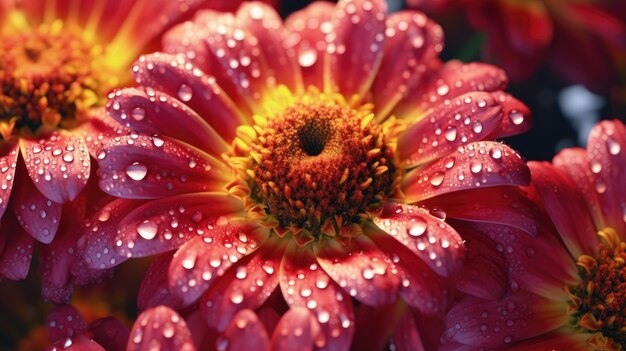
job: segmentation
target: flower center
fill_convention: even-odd
[[[290,232],[300,242],[307,242],[323,235],[353,235],[361,230],[358,224],[372,212],[380,208],[381,203],[394,193],[397,171],[394,162],[393,146],[389,143],[381,126],[373,120],[373,114],[367,109],[352,109],[341,99],[322,96],[313,99],[303,98],[291,104],[273,116],[265,118],[256,118],[257,123],[253,128],[247,127],[237,135],[247,134],[249,139],[246,144],[250,150],[248,160],[244,165],[245,176],[242,182],[246,187],[247,200],[251,205],[249,210],[274,229],[280,236]]]
[[[601,245],[598,256],[594,258],[585,254],[579,257],[577,264],[580,268],[581,284],[568,288],[570,299],[570,309],[577,321],[577,325],[588,331],[595,332],[590,341],[597,349],[608,350],[621,350],[626,343],[626,243],[620,240],[618,235],[612,229],[608,228],[599,233],[607,242]]]
[[[100,102],[100,97],[106,88],[100,73],[102,61],[98,46],[91,45],[80,37],[63,32],[59,25],[28,31],[3,38],[0,48],[0,82],[2,89],[0,96],[0,136],[7,139],[16,134],[25,135],[35,135],[53,130],[58,127],[71,128],[79,123],[89,108]]]

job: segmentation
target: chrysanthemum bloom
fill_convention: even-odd
[[[532,238],[508,229],[493,230],[494,237],[498,238],[501,251],[507,255],[511,279],[509,292],[503,299],[487,301],[469,297],[463,300],[453,307],[447,317],[447,337],[451,342],[450,349],[466,349],[480,346],[486,349],[529,350],[557,349],[562,350],[623,350],[626,345],[626,193],[624,178],[626,170],[626,127],[620,121],[605,121],[595,126],[591,132],[586,150],[575,148],[564,150],[554,158],[553,164],[530,162],[534,195],[542,203],[548,217],[545,234]]]
[[[463,0],[459,1],[439,0],[409,0],[407,5],[438,12],[459,10],[466,13],[470,25],[487,35],[484,50],[485,57],[503,68],[515,80],[526,79],[540,68],[546,66],[571,83],[581,83],[592,89],[604,91],[615,78],[615,72],[621,66],[616,52],[623,52],[626,47],[626,34],[625,9],[619,1],[602,0],[598,1],[534,0],[524,1],[502,0]]]
[[[28,1],[0,1],[0,83],[2,90],[0,94],[0,215],[0,276],[12,279],[21,279],[27,274],[35,240],[47,244],[51,243],[63,222],[62,216],[76,219],[75,212],[68,216],[62,205],[74,200],[87,184],[91,170],[90,155],[94,156],[104,138],[116,133],[117,124],[101,119],[107,91],[130,78],[128,67],[157,35],[175,19],[203,2],[199,0],[138,2],[105,0],[83,2],[26,0]],[[54,255],[75,255],[73,251],[59,250]]]
[[[131,68],[140,87],[116,91],[107,104],[109,114],[135,132],[108,143],[99,153],[100,188],[113,195],[133,200],[118,200],[103,210],[104,220],[94,220],[101,232],[113,233],[108,240],[97,234],[88,234],[85,259],[94,267],[115,265],[125,258],[151,255],[177,249],[175,254],[148,274],[158,287],[160,280],[180,302],[177,308],[199,302],[208,325],[223,332],[231,317],[241,308],[257,309],[278,286],[287,304],[311,309],[321,326],[324,338],[315,341],[318,348],[348,349],[354,332],[353,299],[375,307],[395,303],[399,294],[407,305],[428,313],[442,312],[448,298],[442,278],[454,273],[464,259],[461,237],[444,220],[444,211],[416,206],[420,201],[462,190],[527,183],[529,174],[519,155],[501,143],[484,141],[520,132],[530,127],[527,107],[502,91],[507,83],[505,75],[495,67],[480,64],[442,63],[437,56],[443,45],[441,28],[418,12],[401,12],[387,17],[384,0],[341,1],[336,5],[319,1],[289,17],[284,24],[272,9],[256,2],[243,5],[234,16],[207,11],[165,35],[165,52],[143,57]],[[508,220],[494,215],[493,221]]]

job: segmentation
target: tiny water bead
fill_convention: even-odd
[[[250,189],[246,192],[252,200],[252,209],[262,216],[280,233],[292,232],[309,238],[316,238],[322,234],[333,235],[350,232],[365,217],[366,212],[380,207],[393,192],[396,178],[398,174],[394,161],[395,157],[393,148],[386,138],[382,126],[373,121],[374,115],[368,110],[354,109],[346,105],[342,98],[324,98],[321,94],[317,96],[309,95],[288,106],[278,114],[259,121],[253,128],[243,127],[237,134],[241,136],[239,144],[244,144],[249,156],[242,169],[243,180],[239,183]],[[244,159],[247,155],[244,150],[239,156]]]
[[[80,124],[89,108],[102,102],[99,97],[109,86],[110,82],[101,75],[103,62],[101,53],[97,47],[78,36],[58,28],[42,26],[40,28],[5,37],[0,45],[0,84],[2,88],[0,95],[0,122],[9,126],[2,137],[6,139],[13,134],[29,136],[47,132],[56,128],[72,128]]]
[[[595,333],[588,342],[599,349],[612,350],[621,350],[626,343],[626,317],[624,313],[626,304],[626,243],[620,240],[616,232],[610,228],[606,228],[599,235],[607,240],[601,244],[597,257],[585,255],[580,256],[577,263],[581,280],[579,285],[567,288],[569,299],[569,310],[573,317],[575,324],[588,332]]]

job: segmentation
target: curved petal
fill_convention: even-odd
[[[515,227],[533,235],[537,235],[540,216],[538,208],[518,188],[510,187],[499,187],[497,188],[486,188],[463,191],[442,195],[420,202],[420,206],[430,208],[440,216],[471,221],[498,223]]]
[[[19,153],[18,144],[10,146],[0,158],[0,217],[1,219],[8,205],[13,186]]]
[[[155,345],[164,350],[196,351],[196,349],[193,343],[191,333],[185,321],[180,315],[170,308],[163,306],[159,306],[144,311],[137,319],[131,331],[127,351],[144,351],[153,350]]]
[[[39,191],[49,199],[58,203],[74,200],[87,183],[90,175],[90,159],[87,146],[81,138],[72,135],[66,136],[56,132],[38,140],[20,139],[20,147],[29,176]]]
[[[130,333],[129,328],[119,320],[113,317],[106,317],[97,320],[90,325],[90,330],[93,334],[94,341],[95,341],[104,348],[109,351],[124,351],[128,342]]]
[[[152,262],[141,283],[137,296],[137,303],[139,311],[143,311],[147,309],[161,305],[176,309],[182,309],[182,300],[170,292],[168,280],[168,273],[173,254],[166,253],[159,256]]]
[[[365,234],[385,253],[391,254],[391,259],[395,264],[398,274],[401,278],[401,283],[399,293],[403,300],[409,305],[418,309],[426,314],[440,314],[446,310],[448,302],[450,296],[450,292],[444,280],[439,276],[423,261],[419,258],[407,247],[399,241],[394,239],[388,234],[382,230],[374,226],[366,226],[364,229]]]
[[[324,71],[324,56],[328,44],[325,40],[325,35],[332,33],[332,17],[335,5],[331,3],[322,1],[316,1],[311,3],[306,7],[289,15],[285,21],[285,27],[289,34],[287,38],[288,45],[292,45],[298,58],[297,60],[303,77],[303,82],[305,86],[315,86],[321,89],[324,83],[323,79]]]
[[[119,223],[117,234],[114,239],[118,253],[128,257],[143,257],[175,249],[194,236],[202,240],[202,236],[211,237],[214,228],[223,224],[228,224],[228,218],[243,211],[243,204],[239,200],[224,193],[196,193],[174,196],[152,201],[140,206],[131,212]]]
[[[532,114],[528,106],[510,95],[501,91],[497,91],[490,94],[503,106],[503,111],[501,123],[498,126],[487,138],[488,139],[493,140],[519,134],[523,133],[531,129],[532,123]]]
[[[457,232],[447,224],[429,214],[427,210],[415,206],[398,204],[389,204],[384,207],[383,211],[378,217],[374,217],[373,222],[382,230],[401,243],[419,257],[433,270],[443,276],[449,276],[460,268],[464,260],[464,250],[463,241]]]
[[[228,145],[216,130],[194,111],[172,96],[150,88],[124,88],[110,94],[106,105],[107,113],[121,124],[139,133],[149,135],[158,134],[181,140],[201,149],[213,156],[217,157],[227,150]],[[184,101],[193,95],[192,88],[188,86],[176,95]]]
[[[223,189],[225,184],[231,180],[228,172],[223,172],[224,166],[221,160],[210,156],[199,150],[176,140],[158,136],[131,135],[118,138],[106,145],[99,154],[99,167],[98,171],[100,188],[104,191],[114,196],[139,199],[157,198],[179,194]]]
[[[111,140],[115,138],[131,132],[114,119],[108,116],[105,107],[100,108],[94,108],[90,109],[88,117],[81,125],[73,129],[72,130],[72,134],[82,139],[87,146],[90,156],[97,160],[100,151],[103,146]]]
[[[323,240],[314,246],[314,251],[319,264],[333,280],[354,298],[368,305],[377,306],[390,304],[396,302],[400,281],[397,270],[389,257],[380,250],[365,236],[359,235],[347,240],[336,238],[332,240]]]
[[[42,194],[33,184],[29,178],[23,176],[14,187],[14,199],[12,204],[15,216],[22,228],[34,238],[40,242],[48,244],[52,242],[60,225],[63,206],[61,203],[54,202]]]
[[[308,309],[296,306],[290,308],[283,316],[280,320],[272,336],[271,345],[271,349],[277,351],[301,350],[306,351],[313,351],[317,343],[323,340],[319,323]]]
[[[576,190],[576,185],[550,164],[546,163],[529,162],[534,187],[538,192],[545,209],[556,228],[560,237],[574,258],[576,258],[584,254],[596,255],[598,248],[598,240],[597,231],[583,199]]]
[[[325,72],[325,91],[337,91],[348,98],[355,94],[363,98],[373,82],[383,57],[383,48],[385,36],[385,22],[387,11],[387,3],[383,0],[340,0],[337,4],[334,12],[333,25],[333,31],[326,36],[327,46],[324,65]]]
[[[354,318],[351,297],[339,287],[318,264],[313,253],[309,247],[298,247],[293,243],[288,247],[280,265],[280,286],[285,301],[292,307],[306,307],[313,312],[322,329],[324,338],[316,341],[316,347],[321,350],[349,350],[354,332]]]
[[[621,121],[602,121],[594,127],[590,133],[587,148],[587,153],[594,181],[594,185],[598,198],[604,226],[613,228],[619,233],[626,233],[626,183],[623,178],[626,173],[626,127]]]
[[[422,164],[448,154],[467,143],[482,140],[498,126],[502,118],[502,107],[489,93],[477,92],[463,95],[436,106],[427,114],[401,134],[398,140],[398,156],[401,160],[401,164],[407,168]]]
[[[87,325],[81,313],[74,307],[70,305],[59,305],[52,310],[47,316],[46,327],[48,335],[53,342],[67,338],[72,338],[81,334],[87,331]]]
[[[247,119],[233,102],[217,84],[214,77],[208,76],[183,56],[160,53],[142,56],[133,66],[133,74],[136,81],[143,86],[148,86],[171,96],[175,96],[209,124],[224,140],[229,141],[234,138],[236,128],[240,125],[246,123]],[[184,140],[187,140],[188,134],[193,129],[177,120],[175,121],[184,126],[187,133]],[[140,112],[137,117],[144,118]],[[199,140],[205,144],[208,140]],[[162,131],[169,133],[169,129]]]
[[[386,23],[384,53],[381,65],[372,87],[372,91],[375,108],[375,113],[378,119],[384,119],[400,100],[407,96],[414,88],[423,82],[425,72],[430,61],[436,58],[443,48],[443,32],[440,26],[421,13],[413,11],[403,11],[389,16]]]
[[[67,338],[59,340],[54,343],[45,350],[48,351],[65,350],[72,351],[107,351],[103,347],[99,345],[94,341],[81,334],[71,338]]]
[[[405,201],[411,203],[430,198],[443,194],[462,190],[475,189],[481,187],[491,187],[505,185],[527,185],[530,180],[530,173],[522,157],[506,145],[495,142],[475,142],[460,148],[451,154],[434,162],[408,172],[404,178],[402,186],[406,197]]]
[[[446,331],[443,338],[469,345],[488,347],[504,347],[521,340],[525,340],[548,332],[558,328],[568,323],[571,317],[564,313],[566,306],[561,302],[551,301],[530,293],[520,291],[508,296],[501,300],[493,301],[483,300],[471,297],[466,298],[453,306],[446,316]]]
[[[269,235],[268,230],[238,221],[221,217],[213,225],[204,236],[195,236],[183,245],[179,249],[174,255],[168,271],[168,279],[171,292],[182,299],[185,306],[192,304],[219,279],[224,275],[228,268],[237,262],[243,257],[250,254],[263,244]]]
[[[255,37],[258,42],[258,47],[266,63],[270,80],[275,80],[277,84],[281,84],[286,86],[293,92],[303,91],[302,78],[294,51],[286,48],[284,44],[287,37],[287,33],[283,25],[283,21],[278,14],[271,6],[258,2],[243,2],[236,13],[236,19],[239,24]]]
[[[82,252],[82,259],[89,267],[99,269],[107,269],[118,265],[125,261],[127,257],[118,253],[116,249],[115,239],[120,221],[129,213],[144,203],[144,201],[123,199],[117,199],[112,201],[96,211],[91,217],[84,220],[82,224],[82,237],[77,243]]]
[[[578,331],[571,331],[566,328],[562,328],[553,332],[543,335],[539,337],[535,337],[527,341],[521,342],[506,349],[512,351],[541,350],[559,350],[582,351],[588,351],[590,346],[588,342],[587,342],[590,336],[588,333],[582,333]]]
[[[423,344],[416,324],[411,313],[404,313],[404,315],[398,324],[398,326],[394,332],[392,341],[396,348],[396,350],[402,351],[406,350],[419,351],[424,351],[426,350]]]
[[[20,280],[25,279],[29,271],[35,244],[33,237],[24,231],[18,223],[12,214],[7,214],[2,219],[0,226],[0,262],[0,279],[2,277],[13,280]]]
[[[272,236],[260,249],[248,255],[228,270],[201,298],[200,307],[204,318],[209,326],[221,331],[225,330],[233,316],[243,309],[257,310],[273,292],[279,284],[277,273],[273,268],[269,268],[268,264],[281,262],[286,242]]]
[[[230,322],[226,327],[223,334],[217,339],[217,349],[221,351],[229,351],[252,350],[264,351],[275,350],[269,347],[269,338],[263,325],[257,316],[252,310],[246,309],[239,311],[234,317],[229,318]]]

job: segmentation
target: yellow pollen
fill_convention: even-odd
[[[577,263],[582,281],[579,285],[567,288],[570,301],[568,310],[573,315],[575,324],[587,332],[592,332],[593,336],[588,342],[598,350],[622,350],[626,344],[626,244],[612,228],[606,228],[598,234],[603,240],[596,257],[585,255],[580,256]]]

